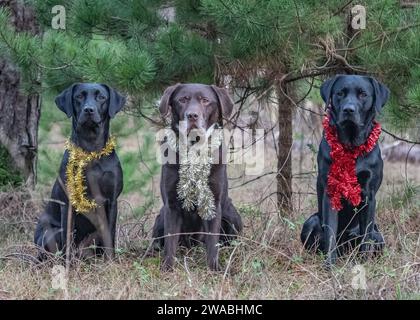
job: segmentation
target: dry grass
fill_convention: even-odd
[[[313,184],[297,180],[295,187],[300,193],[295,196],[295,211],[286,219],[273,210],[272,202],[268,200],[258,206],[252,205],[260,195],[251,190],[262,190],[269,185],[270,177],[246,186],[232,190],[232,195],[239,207],[245,223],[245,232],[232,246],[221,249],[222,265],[226,267],[225,273],[210,273],[206,267],[204,250],[200,247],[179,251],[176,269],[173,273],[162,273],[159,269],[161,257],[159,253],[144,256],[148,244],[154,214],[147,215],[140,219],[134,219],[130,204],[124,200],[120,202],[120,218],[117,256],[114,262],[106,262],[99,258],[88,261],[73,259],[66,291],[53,288],[52,277],[53,267],[61,263],[59,259],[42,264],[35,264],[31,258],[35,253],[32,241],[35,217],[43,205],[36,195],[20,191],[0,194],[0,299],[216,299],[420,299],[420,231],[419,200],[405,184],[405,177],[397,172],[404,172],[404,164],[387,164],[386,178],[380,193],[378,208],[378,220],[387,242],[387,248],[382,256],[363,264],[366,270],[367,290],[352,289],[353,267],[360,262],[353,254],[341,259],[334,270],[328,272],[322,268],[322,258],[305,253],[299,240],[299,233],[304,217],[308,216],[315,204],[312,193]],[[418,186],[420,181],[418,173],[410,177]],[[416,168],[411,166],[408,172],[415,172]]]
[[[319,120],[296,117],[307,124],[294,123],[295,128],[305,128],[305,141],[296,138],[293,151],[294,193],[294,211],[286,216],[277,212],[275,205],[275,196],[267,197],[275,191],[275,175],[268,175],[249,184],[241,185],[253,177],[243,177],[243,168],[229,167],[230,185],[230,195],[238,208],[244,221],[244,233],[232,246],[221,248],[221,261],[225,269],[222,273],[210,273],[206,266],[205,253],[202,247],[178,251],[176,270],[171,273],[162,273],[159,268],[162,257],[159,252],[145,255],[150,241],[151,227],[160,205],[159,194],[159,177],[154,178],[149,188],[157,200],[154,207],[141,218],[135,218],[134,209],[142,205],[143,198],[140,192],[129,193],[120,199],[119,210],[117,253],[115,261],[105,262],[101,257],[84,262],[73,257],[66,290],[56,289],[53,280],[54,266],[64,264],[58,257],[44,264],[34,263],[35,250],[32,241],[36,218],[42,210],[43,202],[49,195],[51,185],[32,193],[20,190],[0,194],[0,299],[276,299],[420,299],[420,172],[415,164],[394,163],[386,162],[383,183],[378,195],[377,220],[387,243],[384,254],[380,257],[363,263],[366,272],[367,290],[357,290],[352,287],[354,266],[361,263],[354,254],[342,258],[333,270],[327,272],[322,266],[322,257],[305,253],[299,239],[299,234],[303,221],[316,209],[315,182],[315,154],[306,148],[307,143],[318,146],[320,134]],[[268,142],[265,156],[266,172],[276,171],[274,145]],[[134,146],[139,144],[125,139],[124,145]]]

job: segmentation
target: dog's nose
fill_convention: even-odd
[[[344,105],[343,111],[344,113],[349,115],[354,113],[355,111],[355,106],[353,105],[346,105],[345,107]]]
[[[195,121],[198,120],[199,116],[197,113],[193,112],[190,112],[186,113],[186,115],[187,119],[191,121]]]
[[[94,111],[93,107],[89,106],[85,106],[83,110],[84,110],[85,113],[93,114],[94,112]]]

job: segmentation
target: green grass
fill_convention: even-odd
[[[418,198],[420,186],[415,186],[412,182],[408,181],[403,186],[403,187],[397,190],[394,190],[390,198],[390,201],[393,206],[402,208],[416,201],[419,202]]]
[[[21,174],[11,165],[12,161],[10,156],[8,152],[4,147],[0,145],[0,190],[12,187],[17,187],[23,182],[23,178]]]
[[[57,177],[59,169],[60,164],[62,160],[63,152],[62,150],[55,150],[51,148],[40,146],[38,156],[39,156],[38,161],[38,184],[41,186],[48,186],[52,185]]]
[[[409,180],[404,182],[403,184],[397,187],[392,185],[388,199],[384,199],[378,203],[378,210],[385,210],[389,208],[393,208],[395,210],[399,210],[399,220],[402,222],[408,221],[411,219],[416,217],[418,213],[412,208],[420,207],[420,201],[419,197],[420,193],[420,186]]]
[[[71,128],[71,120],[60,110],[59,110],[54,101],[56,96],[50,93],[45,93],[42,98],[41,115],[39,125],[39,137],[41,141],[47,139],[51,129],[54,124],[58,124],[60,127],[61,134],[66,137],[69,135]]]
[[[249,204],[242,204],[236,207],[239,213],[241,216],[254,218],[261,217],[262,213],[260,208],[257,206]]]

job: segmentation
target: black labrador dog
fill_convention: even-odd
[[[359,247],[359,251],[365,256],[369,253],[381,252],[384,245],[384,240],[375,221],[375,209],[376,203],[375,196],[381,184],[383,176],[383,161],[378,143],[371,151],[360,156],[356,160],[355,170],[358,182],[361,188],[361,204],[355,208],[348,200],[341,200],[342,209],[338,211],[333,209],[327,186],[328,176],[332,162],[330,146],[326,139],[325,129],[320,145],[317,159],[318,165],[317,190],[318,200],[318,212],[309,217],[304,224],[301,234],[301,239],[306,249],[315,251],[319,250],[326,255],[326,267],[332,266],[336,261],[337,257],[352,248]],[[328,107],[329,115],[329,125],[334,128],[339,142],[349,148],[353,148],[365,144],[374,127],[376,114],[381,111],[389,96],[389,89],[372,77],[352,75],[337,75],[323,83],[320,90],[322,98]]]
[[[72,232],[74,245],[82,249],[93,245],[97,246],[93,253],[105,253],[108,258],[112,257],[114,252],[115,234],[117,214],[117,199],[123,189],[123,179],[121,165],[116,153],[113,149],[110,153],[88,163],[84,171],[85,184],[87,197],[96,201],[97,207],[86,213],[76,213],[73,206]],[[126,99],[112,88],[104,84],[88,83],[77,83],[64,90],[55,100],[56,105],[72,120],[72,130],[70,142],[85,152],[93,152],[102,150],[108,142],[110,121],[122,108]],[[45,255],[43,250],[54,253],[58,251],[62,253],[66,244],[69,201],[67,194],[67,181],[66,170],[69,159],[69,151],[66,149],[59,171],[59,175],[53,187],[50,200],[47,204],[43,214],[39,218],[34,237],[35,244],[41,248],[39,258],[43,259]]]
[[[240,217],[228,196],[228,183],[226,166],[223,162],[211,164],[209,179],[209,186],[215,198],[216,216],[211,220],[204,220],[197,213],[197,208],[188,212],[184,210],[177,194],[177,186],[179,179],[179,158],[177,153],[177,163],[173,164],[167,163],[162,165],[161,182],[161,193],[163,205],[156,219],[153,231],[153,237],[158,238],[157,243],[164,248],[164,261],[162,265],[162,270],[171,270],[173,266],[175,253],[179,243],[188,247],[192,244],[204,242],[206,247],[208,267],[212,270],[219,270],[218,248],[219,242],[226,243],[233,239],[242,229],[242,222]],[[172,121],[171,126],[178,138],[180,134],[179,121],[186,121],[188,130],[195,128],[207,130],[214,124],[222,125],[222,120],[229,117],[233,108],[233,102],[226,90],[213,85],[193,84],[177,84],[166,89],[161,99],[159,108],[162,115],[164,116],[171,112]],[[179,236],[179,233],[195,233],[199,232],[212,233],[208,235],[195,234]],[[218,151],[221,160],[222,145]]]

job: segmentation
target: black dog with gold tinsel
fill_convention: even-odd
[[[51,199],[47,204],[44,213],[40,216],[35,233],[35,244],[40,247],[40,258],[45,258],[45,251],[52,252],[62,252],[67,242],[67,226],[69,207],[71,203],[73,217],[72,222],[72,243],[79,249],[79,253],[84,256],[94,253],[105,253],[107,257],[112,257],[114,252],[115,234],[117,214],[117,199],[122,190],[123,180],[120,162],[115,152],[115,139],[109,135],[110,120],[120,111],[125,103],[125,98],[108,85],[89,83],[74,84],[62,92],[55,101],[59,109],[65,112],[67,116],[72,118],[72,132],[70,140],[66,143],[66,148],[60,168],[58,177],[53,187]]]

